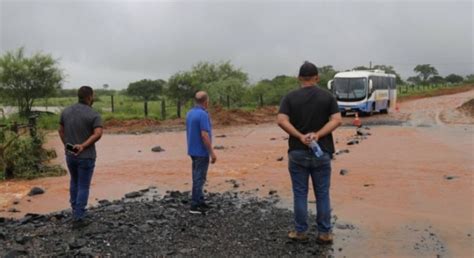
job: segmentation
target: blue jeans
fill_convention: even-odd
[[[73,212],[73,218],[77,220],[83,218],[85,215],[87,203],[88,203],[89,191],[92,177],[95,166],[95,159],[81,159],[71,156],[67,155],[66,158],[67,164],[70,174],[70,202]]]
[[[210,157],[201,157],[191,156],[192,162],[192,178],[193,182],[192,187],[192,204],[191,202],[192,207],[196,207],[204,203],[204,197],[203,188],[207,178],[207,173],[209,165]]]
[[[330,187],[331,169],[331,155],[326,153],[320,158],[316,157],[311,151],[299,150],[294,150],[289,153],[289,169],[291,177],[294,200],[294,218],[296,231],[300,232],[304,232],[308,230],[308,225],[307,221],[308,213],[307,203],[308,187],[308,180],[311,175],[316,202],[317,214],[316,220],[319,233],[331,232],[331,212],[329,191]]]

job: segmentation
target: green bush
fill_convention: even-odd
[[[28,133],[21,135],[19,135],[4,128],[0,130],[0,179],[4,179],[8,176],[13,178],[21,178],[30,179],[40,177],[58,175],[62,175],[67,172],[61,167],[56,165],[52,166],[43,164],[57,156],[55,150],[47,150],[42,147],[44,140],[44,135],[40,134],[35,137],[31,137]],[[6,173],[8,169],[10,173]]]

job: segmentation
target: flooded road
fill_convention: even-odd
[[[335,132],[336,149],[348,149],[349,153],[338,155],[333,162],[332,185],[332,205],[339,222],[350,224],[357,228],[357,235],[350,230],[335,228],[336,239],[334,249],[343,248],[336,256],[360,257],[365,256],[426,256],[471,257],[474,252],[472,243],[474,234],[472,173],[474,169],[474,127],[470,120],[453,113],[454,108],[474,97],[474,91],[464,93],[407,102],[400,105],[401,111],[390,116],[410,117],[405,126],[373,126],[370,130],[371,136],[356,145],[346,146],[346,140],[356,133],[353,127],[342,127]],[[184,131],[154,134],[130,135],[105,135],[98,145],[98,158],[90,198],[92,206],[99,199],[118,199],[128,192],[156,185],[161,194],[168,190],[191,190],[190,160],[186,155]],[[274,189],[282,199],[280,206],[292,207],[291,185],[287,168],[287,147],[286,134],[274,124],[248,126],[232,127],[216,130],[215,136],[225,135],[225,138],[214,138],[214,144],[226,147],[217,151],[218,163],[210,166],[207,188],[210,192],[232,190],[236,191],[253,190],[257,195],[266,196]],[[0,183],[0,216],[19,217],[29,212],[44,213],[68,208],[68,176],[27,181],[12,181]],[[62,153],[60,140],[56,134],[50,134],[48,145]],[[25,196],[32,186],[40,186],[46,190],[45,194],[32,197]],[[7,213],[15,198],[21,202],[16,207],[21,213]],[[158,145],[166,151],[158,153],[151,152],[151,148]],[[314,197],[309,195],[310,206],[314,214]],[[350,171],[344,177],[338,173],[342,168]],[[55,161],[64,165],[64,160],[60,158]]]

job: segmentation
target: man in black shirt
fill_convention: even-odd
[[[306,232],[308,230],[307,213],[308,180],[311,175],[317,205],[317,219],[318,233],[317,242],[324,244],[332,244],[333,237],[331,229],[331,211],[329,194],[331,171],[331,159],[335,149],[331,132],[341,125],[342,120],[336,100],[331,93],[317,86],[319,79],[317,67],[309,62],[305,62],[300,68],[299,73],[300,89],[292,91],[282,99],[278,116],[278,125],[290,135],[289,142],[289,171],[291,176],[294,199],[294,210],[295,230],[289,233],[289,238],[296,240],[308,240]],[[318,158],[309,146],[313,140],[317,142],[323,151],[323,155]]]

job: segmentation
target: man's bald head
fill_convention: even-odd
[[[205,104],[208,100],[208,94],[204,91],[198,91],[195,95],[195,101],[196,103],[201,105]]]

